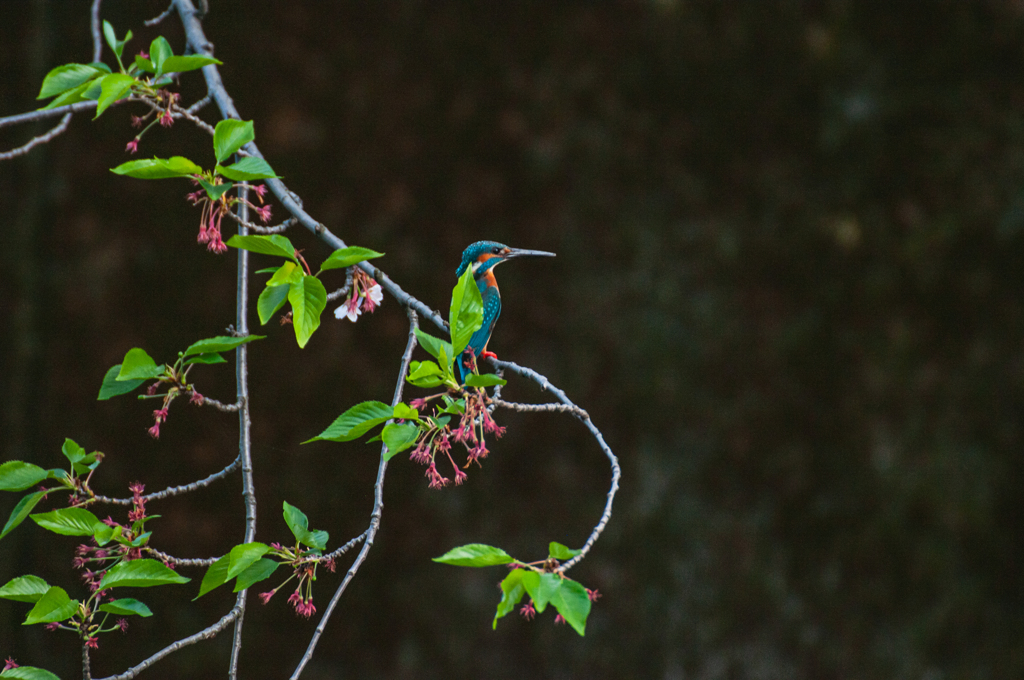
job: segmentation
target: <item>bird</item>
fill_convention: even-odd
[[[501,243],[486,240],[475,242],[466,248],[456,274],[460,278],[468,269],[472,271],[483,301],[483,324],[471,337],[461,359],[457,361],[463,383],[472,370],[472,364],[469,359],[470,352],[477,360],[481,358],[497,358],[493,352],[486,351],[495,324],[501,312],[501,300],[497,282],[494,273],[494,267],[507,260],[524,257],[554,257],[555,253],[543,251],[512,248]]]

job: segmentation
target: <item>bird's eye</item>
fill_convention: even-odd
[[[496,255],[499,255],[501,252],[501,248],[496,246],[492,249],[492,253]]]

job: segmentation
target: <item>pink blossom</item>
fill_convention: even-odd
[[[295,608],[296,612],[300,614],[299,608],[302,603],[302,597],[299,589],[297,588],[289,598],[288,597],[287,603]]]
[[[564,624],[567,622],[561,614],[557,614],[555,620],[555,624]]]
[[[424,398],[416,398],[409,402],[410,407],[418,410],[424,408],[428,404],[428,400]]]
[[[160,433],[159,423],[157,423],[147,430],[147,431],[150,436],[155,439],[159,439]]]
[[[322,566],[332,573],[334,573],[336,569],[336,564],[334,558],[329,558],[321,561]]]
[[[159,387],[160,383],[158,380],[147,387],[147,395],[151,396],[155,395],[156,392]]]
[[[437,470],[434,462],[432,460],[425,474],[430,480],[427,488],[439,490],[448,484],[449,480],[441,475]]]
[[[375,282],[370,288],[364,291],[363,311],[369,312],[373,312],[378,305],[383,301],[383,294],[381,286]]]
[[[585,589],[589,600],[592,602],[596,602],[601,596],[597,589]]]
[[[135,128],[141,127],[145,119],[139,116],[131,115],[131,126]]]
[[[197,238],[197,243],[201,244],[205,244],[209,242],[210,238],[209,234],[206,228],[205,224],[201,224],[199,230]]]
[[[98,639],[94,636],[88,638],[85,642],[86,647],[92,648],[97,650],[99,646],[98,643]]]
[[[261,593],[259,594],[259,598],[262,604],[264,605],[268,604],[270,600],[277,591],[272,590],[267,592]]]
[[[144,492],[145,488],[144,484],[138,481],[129,484],[129,489],[136,498]]]
[[[532,599],[530,602],[524,605],[520,608],[519,612],[524,618],[528,620],[532,620],[536,614],[536,611],[533,604]]]
[[[257,194],[260,200],[262,201],[264,197],[267,192],[267,188],[265,184],[260,184],[252,187],[253,191]]]
[[[312,602],[312,598],[309,598],[302,604],[296,607],[296,612],[308,619],[316,612],[316,609]]]
[[[192,404],[200,406],[204,404],[204,397],[193,387],[191,391],[190,402]]]
[[[463,471],[461,469],[455,468],[455,478],[454,482],[457,486],[460,485],[467,479],[468,475]]]
[[[48,631],[53,631],[58,629],[60,625],[59,622],[53,622],[45,625],[45,629]]]
[[[174,122],[172,115],[169,109],[163,112],[159,117],[159,122],[161,126],[166,127],[171,127]]]
[[[161,408],[153,411],[153,416],[158,423],[165,421],[168,417],[168,408]]]
[[[5,667],[4,665],[3,671],[12,669],[20,667],[19,666],[12,657],[8,657],[5,662]]]
[[[414,449],[410,455],[410,460],[418,464],[425,465],[431,462],[432,459],[425,443],[421,441]]]
[[[271,205],[264,205],[264,206],[255,210],[262,222],[266,223],[270,221],[271,217]]]
[[[118,619],[117,624],[123,633],[126,633],[129,623],[124,617]]]
[[[133,154],[137,152],[139,141],[137,137],[129,142],[126,146],[126,151]]]

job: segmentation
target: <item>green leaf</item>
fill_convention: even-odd
[[[98,100],[97,111],[94,120],[100,116],[109,106],[129,93],[132,86],[137,82],[133,77],[126,74],[118,73],[114,73],[104,76],[100,81],[102,87],[101,94]]]
[[[23,522],[26,517],[28,517],[32,510],[46,495],[47,491],[37,491],[22,498],[12,511],[10,517],[0,533],[0,540],[11,531]]]
[[[452,340],[452,348],[456,357],[461,355],[473,334],[483,325],[483,304],[481,295],[473,276],[472,268],[467,268],[453,290],[449,316],[449,321]]]
[[[515,560],[502,549],[483,544],[468,544],[454,548],[438,558],[433,558],[433,561],[455,566],[476,567],[481,567],[507,564]]]
[[[145,379],[117,381],[117,379],[123,364],[118,364],[109,369],[104,376],[98,396],[98,400],[107,400],[114,396],[125,394],[130,392],[137,388],[145,382]]]
[[[15,578],[0,588],[0,598],[23,602],[34,603],[44,596],[50,587],[48,583],[40,577],[33,575],[28,575]]]
[[[66,438],[62,448],[62,454],[72,463],[80,462],[87,456],[85,449],[69,438]]]
[[[213,563],[207,570],[202,580],[199,593],[193,601],[198,599],[207,593],[227,582],[228,579],[227,574],[230,562],[230,555],[225,555]]]
[[[326,440],[340,442],[349,441],[359,438],[371,429],[385,422],[393,417],[394,410],[391,406],[379,401],[365,401],[350,408],[338,417],[330,426],[317,436],[304,443]]]
[[[293,311],[292,322],[299,347],[304,348],[311,336],[320,325],[321,315],[326,305],[327,292],[322,283],[314,276],[303,276],[301,280],[291,285],[288,294],[288,299]]]
[[[56,586],[52,586],[47,591],[36,603],[34,607],[29,611],[22,625],[57,622],[63,621],[75,614],[79,606],[79,601],[70,599],[65,590]]]
[[[414,424],[408,423],[403,424],[388,424],[383,429],[382,438],[388,450],[384,455],[385,460],[389,460],[398,453],[411,447],[416,441],[420,434],[420,428]]]
[[[215,172],[229,179],[237,181],[249,181],[261,179],[275,178],[279,177],[264,159],[252,156],[247,156],[235,163],[227,166],[216,165]]]
[[[549,542],[549,556],[554,559],[561,560],[567,560],[578,555],[583,551],[579,550],[573,550],[564,545],[557,542]]]
[[[415,332],[421,347],[441,363],[442,366],[450,360],[453,356],[450,343],[444,340],[435,337],[424,332],[417,328]],[[442,351],[444,355],[442,358]]]
[[[20,666],[18,667],[9,669],[0,673],[0,678],[6,678],[10,680],[60,680],[60,678],[51,672],[37,667],[27,666]]]
[[[215,184],[204,179],[199,179],[199,184],[205,191],[210,200],[217,201],[227,192],[234,188],[234,184],[230,183],[231,182]]]
[[[525,593],[525,589],[522,582],[526,570],[520,569],[514,569],[501,581],[502,598],[498,605],[497,610],[492,625],[492,629],[496,629],[498,619],[503,617],[514,610],[516,606],[520,601]]]
[[[230,351],[242,345],[255,340],[264,339],[266,336],[250,335],[242,337],[218,336],[197,341],[188,347],[182,355],[187,356],[194,354],[216,353]]]
[[[45,106],[42,107],[38,110],[46,110],[85,101],[84,93],[89,90],[93,81],[88,81],[79,86],[66,91],[62,93]]]
[[[570,626],[574,628],[579,635],[583,636],[585,632],[586,621],[591,609],[591,602],[584,587],[579,583],[567,578],[563,578],[559,589],[553,593],[550,601]]]
[[[37,484],[49,476],[47,471],[33,464],[21,461],[11,460],[0,465],[0,491],[21,491]]]
[[[275,234],[270,236],[260,235],[233,236],[225,243],[230,246],[258,253],[284,257],[298,264],[294,246],[286,237]]]
[[[415,409],[400,401],[394,408],[393,413],[395,419],[419,421],[419,412]]]
[[[562,578],[552,573],[540,573],[531,571],[523,576],[523,584],[531,598],[538,613],[543,613],[551,599],[561,586]]]
[[[180,156],[175,156],[168,159],[153,158],[130,161],[122,164],[110,170],[116,174],[142,179],[157,179],[194,176],[203,174],[202,168],[190,160]]]
[[[91,512],[83,508],[74,507],[56,509],[46,513],[31,515],[31,519],[43,528],[58,534],[73,536],[93,536],[97,525],[102,525],[99,519]]]
[[[508,382],[495,374],[482,374],[480,375],[472,374],[466,377],[465,385],[473,387],[488,387],[496,385],[504,385]]]
[[[247,588],[270,577],[282,563],[265,557],[260,559],[238,575],[235,587],[233,592],[238,592]]]
[[[304,276],[304,271],[301,266],[294,262],[285,262],[278,268],[274,270],[274,275],[264,284],[268,287],[287,285],[297,282]]]
[[[137,55],[134,61],[136,68],[142,71],[150,73],[155,73],[155,67],[150,59]]]
[[[154,615],[147,605],[133,598],[122,598],[99,606],[99,610],[121,616],[138,615],[142,617],[148,617]]]
[[[235,153],[243,146],[255,138],[253,122],[230,119],[224,119],[216,124],[213,142],[217,163],[221,163]]]
[[[290,286],[286,285],[266,287],[258,297],[257,308],[261,325],[265,325],[273,316],[287,301]]]
[[[222,355],[215,353],[204,353],[192,357],[184,361],[182,365],[201,364],[213,364],[226,363],[226,359]]]
[[[157,77],[163,73],[163,64],[167,58],[173,55],[172,48],[164,37],[160,36],[152,41],[149,52],[150,60],[154,66]]]
[[[370,249],[356,246],[349,246],[334,251],[321,266],[320,271],[335,269],[347,268],[358,263],[383,256],[384,254]]]
[[[301,543],[317,550],[324,550],[328,539],[328,533],[325,531],[310,531],[308,528],[308,520],[305,514],[298,509],[285,501],[283,504],[283,515],[287,525],[297,540]]]
[[[416,386],[427,388],[435,387],[441,384],[444,373],[436,363],[432,361],[413,361],[410,365],[410,372],[406,379],[410,383]]]
[[[102,523],[94,530],[94,537],[98,545],[101,546],[105,545],[115,538],[119,538],[122,530],[120,526],[111,527]]]
[[[0,673],[0,678],[7,678],[10,680],[60,680],[60,678],[51,672],[37,667],[27,666],[20,666],[18,667],[9,669]]]
[[[120,381],[127,380],[144,380],[156,378],[165,372],[165,364],[157,365],[153,359],[141,348],[133,348],[126,353],[116,380]]]
[[[229,565],[227,573],[227,579],[231,579],[236,577],[247,569],[264,555],[272,549],[267,545],[260,542],[252,542],[233,547],[229,554]]]
[[[221,61],[211,57],[200,55],[174,56],[172,55],[164,60],[162,67],[163,72],[168,73],[193,71],[212,64],[221,65]]]
[[[45,76],[37,99],[43,99],[73,90],[78,89],[84,90],[83,86],[93,79],[106,73],[92,65],[72,63],[56,67]]]
[[[110,568],[101,579],[99,590],[115,587],[146,587],[189,582],[191,579],[179,575],[162,563],[156,560],[149,558],[120,563]]]

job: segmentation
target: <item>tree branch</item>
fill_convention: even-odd
[[[604,529],[611,518],[614,498],[619,486],[621,471],[617,458],[605,441],[601,432],[594,424],[587,413],[573,403],[562,390],[556,387],[544,376],[529,368],[523,367],[511,362],[502,361],[495,358],[490,358],[491,364],[502,370],[510,370],[537,383],[541,388],[550,391],[564,405],[570,408],[571,412],[588,428],[609,461],[612,471],[612,477],[604,510],[600,519],[583,546],[580,553],[560,566],[558,571],[563,573],[581,561],[585,557]]]
[[[144,501],[159,500],[170,497],[189,493],[205,487],[235,471],[241,464],[241,457],[237,457],[232,463],[220,471],[198,481],[185,485],[168,488],[142,497]],[[96,501],[115,505],[133,505],[133,498],[112,498],[100,495],[92,496]]]
[[[92,62],[97,62],[101,59],[103,40],[101,34],[101,28],[100,11],[102,0],[93,0],[91,8],[91,30],[93,45]]]
[[[297,680],[308,663],[332,613],[345,590],[361,566],[373,544],[374,539],[380,525],[383,507],[383,486],[387,463],[384,457],[387,447],[382,444],[381,455],[375,487],[375,498],[369,527],[364,535],[362,548],[336,591],[318,624],[305,653],[291,676],[291,680]],[[401,402],[405,381],[413,351],[417,344],[415,331],[418,327],[418,319],[415,310],[407,307],[409,322],[409,331],[406,349],[404,353],[392,402],[392,407]]]
[[[45,133],[33,138],[25,144],[10,151],[6,152],[0,153],[0,161],[7,160],[28,153],[31,149],[40,144],[47,143],[57,136],[63,133],[67,128],[72,117],[72,113],[66,113],[58,124]]]
[[[156,653],[139,664],[118,675],[108,677],[99,680],[131,680],[141,672],[170,654],[194,643],[213,638],[222,631],[240,615],[240,609],[236,606],[218,621],[205,629],[193,635],[175,642]]]

